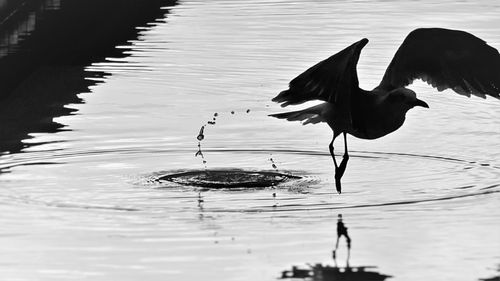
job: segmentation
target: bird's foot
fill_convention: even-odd
[[[336,168],[335,181],[336,189],[339,194],[341,193],[341,179],[343,172],[341,174],[338,168]]]
[[[345,154],[344,154],[343,158],[339,166],[335,168],[335,179],[336,189],[339,194],[341,193],[341,179],[343,176],[346,169],[347,163],[349,159],[349,155],[347,153]]]

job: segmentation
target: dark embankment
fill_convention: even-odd
[[[32,133],[62,131],[64,126],[55,122],[53,118],[70,114],[74,111],[64,105],[83,102],[76,95],[89,91],[89,87],[99,82],[88,78],[101,78],[108,74],[86,71],[85,67],[95,62],[105,61],[107,57],[124,57],[123,49],[115,48],[119,45],[127,45],[129,40],[137,39],[138,33],[137,27],[146,27],[165,17],[169,9],[161,9],[176,4],[175,0],[34,0],[27,1],[5,0],[0,2],[0,153],[5,152],[14,153],[19,152],[28,145],[22,142]]]

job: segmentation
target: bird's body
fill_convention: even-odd
[[[359,106],[356,106],[352,114],[352,122],[344,122],[336,121],[343,117],[335,114],[335,105],[327,102],[302,110],[270,115],[279,118],[287,119],[290,121],[304,121],[304,124],[326,122],[334,132],[345,132],[358,138],[363,139],[376,139],[386,135],[396,130],[403,125],[406,112],[404,108],[395,107],[394,104],[383,102],[389,95],[370,91],[365,91],[360,89],[359,100]]]
[[[380,94],[374,92],[364,91],[359,100],[362,105],[355,107],[352,118],[352,126],[345,132],[361,139],[376,139],[384,136],[396,130],[403,125],[405,118],[406,110],[393,106],[393,104],[384,102],[388,95]]]
[[[419,77],[441,91],[450,88],[460,94],[468,96],[475,95],[483,98],[487,95],[500,98],[500,56],[497,50],[487,44],[482,40],[466,32],[437,28],[429,29],[417,29],[408,35],[398,50],[386,71],[380,84],[371,91],[360,89],[357,75],[356,66],[362,48],[368,43],[368,39],[363,39],[308,69],[290,82],[289,89],[282,92],[272,100],[285,106],[298,104],[312,100],[324,100],[324,103],[303,110],[274,114],[270,116],[291,121],[303,121],[303,124],[326,122],[333,131],[333,137],[329,147],[335,166],[337,192],[341,191],[340,179],[344,172],[349,157],[347,149],[346,133],[362,139],[374,139],[382,137],[396,130],[403,125],[407,111],[416,106],[429,107],[424,101],[418,99],[413,91],[404,87]],[[340,133],[344,135],[345,153],[341,164],[337,165],[333,151],[333,142]]]

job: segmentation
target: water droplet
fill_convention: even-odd
[[[199,133],[197,137],[198,141],[202,141],[204,138],[204,130],[205,126],[202,126],[200,129]]]
[[[272,164],[272,168],[276,170],[277,171],[278,171],[277,167],[272,157],[270,159],[269,157],[269,162],[270,160]]]
[[[248,109],[247,108],[246,113],[249,113],[250,111],[250,109]]]
[[[200,156],[201,156],[201,157],[205,163],[205,161],[204,156],[202,151],[201,148],[201,144],[202,143],[198,142],[198,150],[195,155],[195,157]]]
[[[214,117],[217,117],[218,115],[217,111],[215,114],[214,112]]]
[[[234,114],[236,112],[232,111],[231,110],[231,114]]]

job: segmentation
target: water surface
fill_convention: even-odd
[[[440,93],[420,81],[411,86],[431,108],[411,110],[401,130],[373,142],[348,138],[351,157],[343,182],[342,196],[334,192],[333,165],[327,147],[332,133],[326,125],[303,126],[266,116],[283,110],[269,100],[306,68],[364,37],[371,41],[363,50],[358,67],[361,87],[369,89],[377,85],[390,59],[408,32],[418,27],[440,27],[468,30],[499,49],[500,5],[493,2],[418,1],[405,4],[397,1],[252,1],[215,1],[181,1],[174,6],[164,6],[165,16],[139,31],[139,37],[118,47],[125,56],[108,56],[67,77],[97,77],[99,82],[77,86],[74,98],[60,101],[63,111],[49,116],[57,128],[33,126],[40,117],[28,118],[22,131],[6,130],[0,162],[1,255],[0,275],[9,280],[199,280],[274,280],[293,265],[334,264],[330,254],[335,245],[337,215],[342,214],[352,240],[350,266],[377,266],[376,272],[394,276],[391,280],[474,280],[495,276],[500,259],[499,194],[500,189],[499,100],[468,98],[447,91]],[[266,189],[208,190],[153,181],[156,176],[178,170],[231,168],[274,171],[273,163],[279,171],[300,175],[303,179]],[[211,120],[217,112],[216,125],[206,125],[202,144],[206,165],[196,156],[199,128]],[[342,239],[337,257],[338,266],[345,266],[346,244]],[[61,85],[42,77],[48,88]],[[342,141],[337,143],[337,152],[342,152]],[[26,96],[35,91],[26,86]]]

